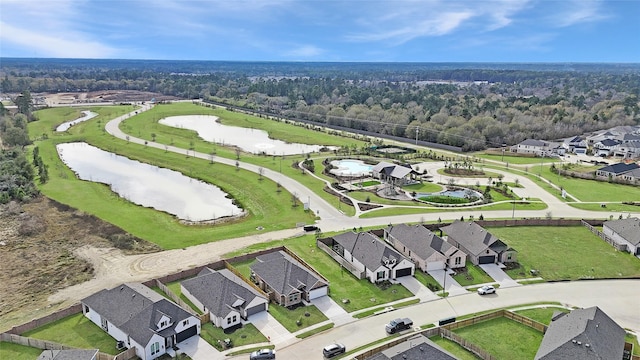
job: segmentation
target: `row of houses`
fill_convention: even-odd
[[[409,225],[405,224],[391,225],[383,230],[380,237],[371,232],[348,232],[317,240],[347,263],[357,277],[367,279],[373,283],[396,279],[405,276],[413,276],[416,267],[425,272],[436,270],[464,268],[468,259],[474,265],[493,263],[517,262],[517,252],[499,239],[474,222],[457,221],[440,229],[447,234],[446,239],[437,235],[423,225]]]

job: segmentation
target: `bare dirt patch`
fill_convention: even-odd
[[[35,94],[34,98],[42,99],[48,106],[79,104],[109,103],[144,102],[154,100],[158,102],[165,101],[180,100],[176,97],[152,92],[133,90],[103,90],[105,91],[82,92],[67,92],[48,94]]]
[[[149,253],[161,250],[156,245],[129,235],[119,228],[92,216],[43,197],[29,203],[20,205],[13,203],[0,206],[0,331],[43,315],[48,304],[47,298],[61,289],[93,279],[95,272],[94,267],[87,261],[77,256],[77,249],[87,246],[98,248],[117,248],[127,254]]]

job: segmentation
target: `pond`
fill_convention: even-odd
[[[85,115],[84,116],[75,120],[67,122],[64,123],[59,125],[56,129],[57,132],[62,132],[66,131],[72,126],[78,123],[89,120],[97,116],[98,114],[91,111],[83,111],[81,112]]]
[[[334,168],[330,170],[331,173],[340,176],[350,176],[355,177],[371,175],[371,172],[374,166],[367,164],[360,160],[346,159],[340,160],[334,160],[330,163]]]
[[[328,147],[321,145],[311,145],[295,143],[289,143],[279,140],[269,138],[268,133],[262,130],[240,127],[224,125],[216,121],[219,117],[204,115],[186,115],[182,116],[173,116],[162,119],[158,122],[164,125],[196,131],[203,140],[225,146],[236,146],[247,152],[255,154],[280,155],[285,155],[304,154],[318,152],[325,147],[331,150],[337,147]]]
[[[455,190],[449,189],[438,192],[432,193],[417,193],[414,197],[417,199],[425,201],[433,201],[438,198],[441,199],[436,202],[443,202],[443,199],[447,198],[451,199],[451,203],[459,203],[462,199],[474,201],[479,199],[483,199],[483,195],[479,192],[471,189],[466,189],[456,189]]]
[[[242,209],[233,204],[231,199],[220,188],[196,179],[190,178],[179,172],[150,165],[108,152],[82,142],[57,144],[57,151],[62,161],[75,172],[79,179],[108,184],[111,189],[121,197],[136,204],[172,214],[182,220],[197,222],[212,220],[242,214]]]

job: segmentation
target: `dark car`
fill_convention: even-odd
[[[275,359],[275,350],[269,349],[263,349],[252,352],[250,355],[250,360],[256,360],[271,359]]]
[[[334,343],[323,348],[323,356],[326,358],[331,358],[340,354],[341,354],[345,353],[346,349],[344,345],[339,343]]]

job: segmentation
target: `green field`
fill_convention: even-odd
[[[503,162],[507,163],[520,165],[533,164],[539,164],[542,162],[546,163],[555,162],[560,162],[562,159],[545,157],[544,158],[536,157],[529,157],[510,155],[509,156],[507,151],[504,156],[501,154],[491,154],[483,153],[475,154],[476,157],[484,159]]]
[[[37,348],[6,342],[0,342],[0,359],[23,360],[32,360],[37,359],[43,350]]]

